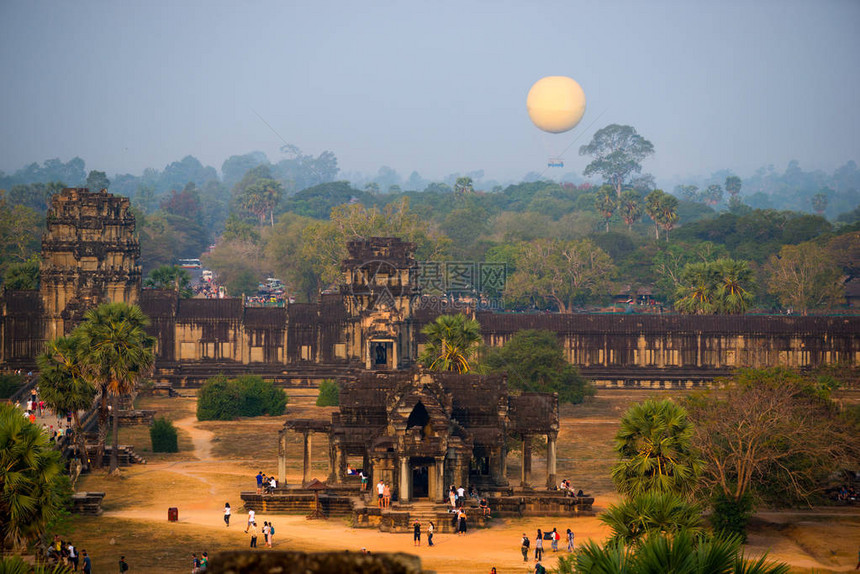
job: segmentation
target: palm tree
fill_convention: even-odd
[[[95,396],[95,387],[84,377],[79,341],[75,336],[57,338],[47,343],[45,352],[36,358],[39,371],[39,393],[49,407],[57,413],[72,412],[75,442],[84,469],[88,467],[86,445],[80,422],[79,411],[85,411],[92,406]]]
[[[719,276],[716,292],[717,311],[726,314],[744,314],[754,298],[751,290],[753,273],[746,261],[727,259],[720,259],[713,264]]]
[[[619,199],[614,187],[610,185],[604,185],[599,188],[595,201],[597,210],[603,215],[607,233],[609,230],[609,221],[619,205]]]
[[[422,333],[427,337],[427,347],[419,358],[420,362],[430,369],[436,371],[454,371],[460,373],[466,373],[471,370],[470,361],[477,351],[478,345],[482,340],[479,323],[473,319],[469,319],[463,314],[456,315],[442,315],[422,329]]]
[[[71,493],[60,453],[50,445],[48,437],[40,426],[32,424],[22,416],[19,409],[9,404],[0,404],[0,547],[7,545],[19,552],[41,537],[50,522],[59,517]]]
[[[627,499],[616,505],[612,505],[600,516],[600,520],[612,529],[612,540],[630,544],[642,540],[648,533],[657,532],[675,534],[683,529],[697,535],[704,532],[702,525],[702,508],[697,504],[692,504],[676,494],[667,492],[647,492]]]
[[[576,555],[559,559],[560,565],[559,572],[572,572],[570,565],[575,562],[576,572],[586,572],[590,574],[662,574],[666,572],[682,574],[787,574],[790,570],[787,564],[766,561],[766,554],[756,559],[747,559],[744,554],[742,542],[739,537],[711,537],[697,536],[685,530],[681,530],[676,535],[657,533],[649,536],[635,546],[629,546],[617,541],[612,541],[601,547],[595,541],[589,541],[582,545]]]
[[[632,230],[632,225],[641,218],[643,212],[642,205],[642,197],[636,190],[626,190],[621,193],[619,204],[619,208],[622,218],[627,225],[629,230]]]
[[[661,204],[662,198],[666,195],[662,190],[656,189],[645,197],[645,213],[651,218],[655,225],[655,238],[659,241],[659,235],[661,211]]]
[[[629,408],[622,418],[620,427],[615,438],[615,448],[622,460],[612,468],[612,476],[617,489],[623,494],[634,496],[646,492],[670,492],[680,494],[689,493],[695,485],[702,468],[702,462],[694,452],[691,443],[693,428],[684,408],[668,400],[646,400]]]
[[[666,240],[669,241],[669,233],[679,218],[677,211],[678,201],[674,196],[664,193],[660,200],[659,205],[658,217],[660,227],[666,231]]]
[[[139,307],[120,302],[103,304],[86,312],[84,321],[78,328],[83,356],[84,371],[100,392],[99,443],[95,462],[101,466],[107,429],[108,409],[108,397],[112,397],[113,421],[113,445],[110,462],[110,473],[118,472],[118,398],[122,395],[131,393],[139,382],[148,375],[154,363],[153,347],[155,339],[146,334],[144,327],[148,324],[148,320]]]
[[[715,269],[711,263],[703,262],[701,263],[691,263],[686,265],[681,272],[679,284],[675,294],[676,300],[674,306],[679,312],[690,314],[711,314],[716,310],[717,306],[715,302],[715,290],[714,286],[716,282]]]

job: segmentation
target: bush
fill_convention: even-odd
[[[24,382],[24,378],[22,375],[12,374],[7,374],[5,375],[0,375],[0,399],[8,399],[21,387]]]
[[[212,420],[233,420],[239,417],[254,417],[264,415],[282,415],[289,398],[283,390],[275,388],[271,382],[265,382],[258,376],[245,375],[235,379],[228,379],[222,374],[208,380],[203,386],[198,394],[197,417],[199,421]]]
[[[316,406],[339,406],[339,386],[337,382],[333,380],[327,379],[321,382],[319,390],[319,395],[316,402]]]
[[[178,436],[177,431],[172,422],[164,418],[159,418],[154,420],[150,428],[150,434],[153,452],[162,452],[173,453],[178,452]]]
[[[711,501],[712,511],[710,521],[715,534],[719,536],[739,535],[745,543],[747,536],[747,527],[753,512],[754,506],[752,496],[747,492],[738,500],[729,497],[722,493],[717,493]]]

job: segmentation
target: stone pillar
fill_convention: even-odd
[[[327,480],[329,483],[342,484],[345,472],[343,468],[343,461],[342,450],[340,444],[330,434],[329,439],[329,474]]]
[[[400,503],[404,503],[409,502],[410,498],[409,488],[411,476],[410,477],[409,456],[400,456],[400,462],[398,498]]]
[[[435,489],[432,494],[436,502],[446,502],[445,493],[444,468],[444,457],[435,457],[435,474],[436,478],[435,485]]]
[[[303,434],[303,479],[302,483],[305,487],[309,484],[311,477],[311,466],[312,462],[311,457],[311,437],[312,431],[305,430]]]
[[[286,450],[287,440],[286,436],[287,430],[283,428],[279,431],[278,464],[278,470],[279,486],[284,486],[287,484],[286,475]]]
[[[522,456],[521,479],[521,486],[525,487],[529,486],[531,470],[531,436],[524,436],[522,442]]]
[[[557,451],[556,447],[557,439],[557,434],[553,433],[547,434],[547,475],[546,484],[547,488],[551,488],[555,486],[557,482],[557,471],[556,467],[557,459]]]

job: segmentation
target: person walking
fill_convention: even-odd
[[[251,538],[250,539],[250,548],[257,548],[257,542],[258,532],[257,528],[256,523],[252,523],[250,527]]]
[[[122,574],[128,571],[129,567],[126,561],[125,560],[125,556],[121,556],[118,563],[119,573]]]
[[[421,529],[420,522],[416,519],[413,524],[413,542],[414,546],[420,547]]]
[[[200,560],[197,556],[196,553],[192,553],[192,569],[191,573],[193,574],[197,574],[199,570],[200,564]]]
[[[82,572],[85,574],[91,574],[92,570],[92,562],[86,550],[82,550]]]
[[[553,530],[551,534],[552,536],[551,543],[551,547],[554,553],[558,551],[558,541],[560,540],[560,536],[556,528],[553,528]]]
[[[75,572],[78,570],[79,557],[76,549],[70,541],[67,547],[68,554],[68,558]]]
[[[435,526],[432,520],[429,522],[428,531],[428,546],[432,547],[433,545],[433,535],[435,530]]]
[[[521,550],[523,557],[523,561],[526,562],[528,561],[528,557],[530,545],[530,541],[526,533],[523,533],[521,543]]]
[[[569,528],[567,530],[567,540],[568,542],[567,547],[567,551],[569,552],[573,552],[574,550],[574,535],[573,531]]]
[[[270,547],[270,530],[269,523],[265,521],[264,520],[264,525],[262,531],[264,536],[265,544],[266,547]]]
[[[249,527],[253,524],[255,527],[255,511],[251,508],[248,513],[248,520],[247,525],[244,533],[248,533],[248,531]]]
[[[534,555],[535,557],[535,561],[538,562],[542,560],[543,548],[543,535],[542,531],[538,528],[537,535],[535,545],[535,551]]]
[[[226,526],[229,527],[231,512],[231,508],[229,502],[225,502],[224,513],[224,521]]]

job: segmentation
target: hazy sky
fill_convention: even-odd
[[[261,149],[277,162],[281,141],[255,114],[255,110],[287,141],[314,155],[327,149],[336,153],[342,170],[372,172],[387,164],[407,176],[413,168],[427,178],[481,169],[494,179],[518,178],[528,171],[544,171],[547,157],[576,141],[564,157],[567,170],[581,171],[588,162],[576,152],[599,128],[611,123],[631,124],[655,145],[656,153],[644,166],[659,179],[729,168],[742,175],[770,162],[780,170],[793,158],[804,168],[832,169],[850,159],[860,160],[860,2],[854,0],[659,2],[360,1],[240,2],[6,2],[0,5],[0,169],[10,172],[31,161],[82,156],[90,169],[137,173],[147,166],[159,168],[190,153],[218,169],[227,156]],[[559,136],[542,136],[528,119],[524,102],[531,84],[546,74],[575,77],[589,98],[586,115],[575,131]]]

